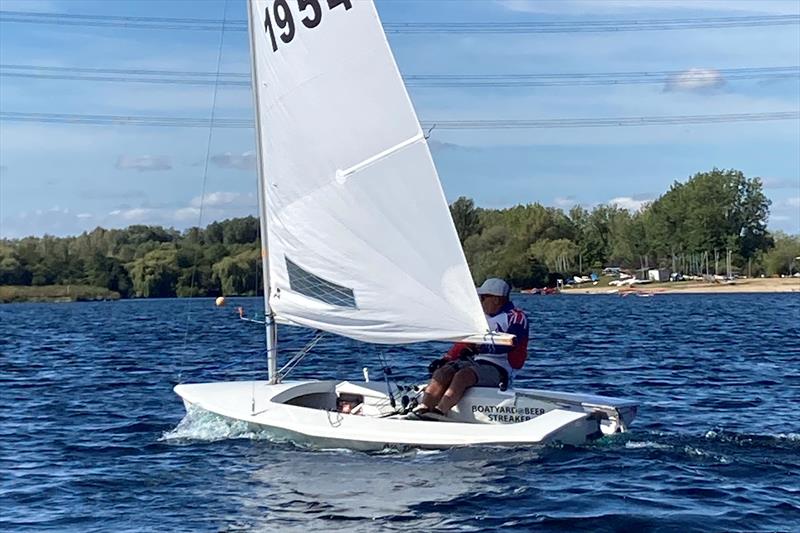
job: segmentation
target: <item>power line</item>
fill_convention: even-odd
[[[800,120],[800,111],[783,111],[777,112],[701,115],[582,118],[566,118],[519,120],[470,120],[422,121],[422,127],[426,129],[435,125],[437,129],[458,130],[535,129],[569,128],[621,127],[665,125],[714,124],[720,123]],[[1,111],[0,121],[97,125],[177,127],[191,127],[252,128],[252,119],[216,118],[212,121],[204,118],[182,117],[143,116],[44,113],[11,112]]]
[[[505,22],[387,22],[383,24],[385,32],[395,34],[517,34],[617,32],[756,27],[792,25],[800,24],[800,15],[786,14],[768,16],[710,17],[666,19],[606,20],[580,20]],[[223,21],[212,19],[120,16],[59,13],[49,13],[2,10],[0,14],[0,22],[95,27],[113,27],[135,29],[218,31]],[[247,23],[243,20],[230,20],[225,22],[225,31],[246,31]]]
[[[647,31],[753,27],[800,24],[800,15],[768,16],[710,18],[676,19],[612,20],[586,21],[544,21],[487,23],[483,22],[443,23],[387,23],[383,25],[387,33],[421,34],[425,33],[514,34],[570,33],[624,32]]]
[[[428,88],[505,88],[528,87],[622,85],[635,84],[662,84],[678,80],[682,83],[713,83],[723,81],[766,79],[778,80],[800,77],[800,66],[752,67],[721,69],[699,69],[655,71],[591,73],[488,74],[411,74],[403,76],[406,86]],[[215,73],[194,71],[57,67],[30,65],[0,64],[0,77],[86,81],[194,85],[250,86],[249,73],[222,72],[218,81]]]
[[[0,64],[0,69],[31,70],[36,70],[60,72],[95,73],[149,75],[171,75],[207,77],[213,78],[217,76],[217,72],[171,70],[133,69],[93,68],[63,67],[40,65]],[[250,72],[220,72],[219,76],[242,78],[250,78]]]
[[[605,127],[620,127],[664,125],[712,124],[719,123],[772,121],[781,120],[800,120],[800,111],[786,111],[784,112],[731,114],[633,117],[579,118],[574,119],[566,118],[530,120],[470,120],[422,122],[423,128],[435,125],[437,129],[460,130],[483,129],[531,129]]]
[[[250,128],[253,124],[251,119],[216,118],[212,121],[206,118],[184,117],[149,116],[104,115],[83,114],[37,113],[0,111],[0,121],[77,124],[98,125],[150,126],[167,127],[197,127],[206,128],[210,126],[222,128]]]
[[[755,67],[720,69],[697,69],[657,71],[594,73],[499,74],[495,75],[409,75],[403,77],[408,86],[429,87],[470,87],[477,88],[500,87],[581,86],[644,84],[661,84],[676,81],[683,83],[712,83],[726,81],[764,79],[786,79],[800,77],[800,66],[792,67]]]

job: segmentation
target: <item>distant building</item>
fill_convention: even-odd
[[[648,280],[658,282],[663,282],[670,281],[670,277],[671,271],[668,269],[650,269],[648,272]]]

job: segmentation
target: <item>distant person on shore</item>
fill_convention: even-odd
[[[491,331],[515,335],[514,346],[458,343],[454,344],[444,357],[433,362],[428,368],[433,377],[425,390],[421,404],[411,413],[410,418],[444,420],[452,407],[458,403],[467,389],[474,386],[490,387],[509,386],[515,371],[522,368],[527,357],[528,333],[528,322],[526,314],[509,299],[511,287],[503,279],[489,278],[477,290]]]

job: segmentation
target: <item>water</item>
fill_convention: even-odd
[[[660,295],[654,298],[621,298],[614,296],[516,297],[532,317],[531,357],[517,384],[630,397],[642,403],[631,432],[581,447],[475,448],[436,452],[390,451],[378,454],[300,448],[201,413],[184,418],[184,408],[171,389],[175,382],[261,378],[264,366],[259,326],[236,321],[231,308],[215,309],[210,300],[129,301],[69,304],[22,304],[0,306],[0,391],[0,529],[18,531],[92,531],[345,530],[580,531],[797,531],[800,510],[800,297],[789,295]],[[378,373],[380,348],[326,338],[296,372],[296,376],[360,378],[362,365]],[[416,379],[445,345],[434,344],[386,350],[400,379]],[[311,337],[308,331],[282,329],[282,348],[297,350]],[[241,299],[253,311],[260,305],[257,299]]]

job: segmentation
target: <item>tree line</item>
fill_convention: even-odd
[[[182,232],[157,226],[134,225],[124,229],[95,229],[77,236],[60,238],[49,236],[0,241],[0,285],[88,285],[106,288],[120,293],[122,297],[212,296],[222,294],[255,295],[260,288],[261,269],[258,219],[252,216],[212,223],[204,229],[194,227]]]
[[[716,271],[720,257],[729,258],[735,271],[747,275],[780,275],[798,267],[794,258],[800,256],[800,237],[766,231],[770,203],[758,178],[747,179],[739,170],[715,170],[695,175],[683,183],[675,182],[667,192],[635,213],[614,205],[599,205],[589,210],[578,205],[567,211],[535,203],[503,209],[477,208],[471,199],[461,197],[449,207],[474,278],[478,282],[490,276],[504,277],[517,287],[538,287],[554,284],[555,278],[598,271],[609,265],[632,269],[663,267],[688,274]],[[122,297],[144,297],[254,295],[260,290],[261,274],[259,223],[254,216],[215,222],[203,229],[194,227],[182,232],[157,226],[136,225],[123,229],[96,229],[77,236],[60,238],[49,236],[0,241],[0,285],[40,286],[74,284],[107,288],[120,293]]]
[[[611,265],[632,270],[662,267],[684,274],[727,273],[719,267],[727,264],[728,254],[734,273],[746,275],[773,275],[787,273],[795,267],[794,258],[800,255],[800,237],[767,232],[770,201],[763,192],[763,184],[759,178],[747,178],[740,170],[715,170],[696,174],[684,182],[675,182],[667,192],[635,212],[615,205],[599,205],[589,210],[578,205],[567,211],[534,203],[500,210],[479,208],[468,198],[461,197],[451,205],[451,213],[473,275],[478,280],[491,276],[505,277],[518,287],[542,286],[553,283],[553,278],[599,271]]]

